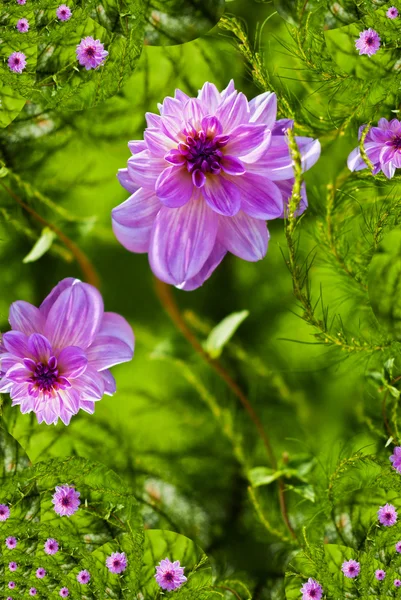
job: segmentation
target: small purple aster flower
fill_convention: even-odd
[[[348,561],[345,561],[342,565],[341,569],[346,578],[354,578],[358,576],[360,572],[360,563],[352,559]]]
[[[10,581],[8,584],[8,588],[11,589],[15,589],[16,587],[16,583],[14,581]]]
[[[70,19],[72,15],[72,11],[66,4],[62,4],[57,8],[56,12],[57,18],[61,21],[66,21]]]
[[[13,600],[13,598],[9,596],[8,598],[7,596],[7,600]]]
[[[304,584],[300,590],[302,594],[302,600],[320,600],[322,596],[323,592],[323,588],[317,581],[312,578],[309,578],[307,583]]]
[[[277,120],[277,99],[275,93],[265,92],[249,102],[244,94],[236,91],[233,80],[221,94],[214,84],[206,82],[195,99],[177,89],[174,98],[167,96],[159,107],[160,114],[147,113],[147,126],[143,141],[133,141],[128,144],[132,154],[125,169],[118,172],[119,183],[132,195],[112,211],[113,231],[119,242],[133,253],[147,253],[152,271],[162,281],[185,290],[197,289],[209,278],[228,252],[253,263],[266,255],[269,237],[266,221],[284,217],[294,184],[293,162],[289,151],[287,131],[293,127],[293,121],[287,119]],[[310,169],[320,157],[320,141],[305,137],[296,137],[304,171]],[[303,185],[298,215],[307,208],[306,190]]]
[[[393,526],[397,521],[397,514],[396,510],[394,506],[390,504],[386,504],[385,506],[379,508],[378,513],[378,518],[380,523],[385,526]]]
[[[8,65],[11,71],[21,74],[22,72],[26,67],[26,59],[25,55],[21,52],[17,51],[18,52],[14,52],[9,56],[8,61]]]
[[[114,574],[119,574],[125,571],[127,567],[128,563],[126,556],[124,552],[120,553],[116,552],[111,554],[106,560],[106,565],[109,571]]]
[[[36,571],[36,577],[39,579],[43,579],[46,575],[47,573],[45,569],[43,568],[38,568]]]
[[[61,516],[66,516],[70,517],[78,510],[80,503],[79,496],[80,498],[80,492],[76,491],[74,487],[71,487],[67,485],[62,486],[56,486],[56,491],[53,496],[52,503],[54,504],[54,508],[55,512]]]
[[[7,520],[10,516],[10,510],[8,506],[3,504],[0,504],[0,522],[3,522]]]
[[[399,579],[395,579],[394,582],[394,586],[397,587],[401,587],[401,580]]]
[[[33,587],[31,587],[29,591],[29,595],[32,596],[36,596],[37,594],[37,589]]]
[[[104,394],[113,395],[116,390],[115,381],[109,369],[111,366],[133,359],[134,337],[132,329],[125,319],[116,313],[104,312],[103,298],[95,287],[72,278],[66,278],[60,282],[38,308],[24,301],[16,301],[10,306],[9,319],[12,330],[3,334],[0,346],[0,358],[2,366],[2,377],[0,374],[0,393],[10,393],[13,407],[19,404],[22,414],[35,412],[39,423],[57,424],[59,417],[65,425],[69,424],[72,417],[82,409],[90,414],[94,413],[96,401],[100,400]]]
[[[389,458],[392,464],[393,468],[397,470],[400,474],[401,472],[401,446],[399,447],[395,447],[393,453]],[[388,145],[390,140],[386,141],[386,145]],[[401,133],[401,123],[400,125],[400,135]],[[400,142],[400,146],[401,148],[401,144]]]
[[[108,56],[108,52],[104,50],[104,45],[99,41],[90,36],[85,37],[87,38],[82,39],[76,50],[77,59],[80,65],[84,66],[86,70],[95,69],[104,64],[105,59]]]
[[[17,545],[17,540],[15,537],[11,536],[6,538],[5,542],[8,549],[15,549]]]
[[[85,585],[88,584],[91,578],[90,573],[86,570],[81,570],[77,576],[77,581],[81,584]]]
[[[386,16],[390,19],[394,19],[398,17],[399,13],[397,8],[395,7],[390,7],[386,13]]]
[[[185,567],[180,567],[180,561],[171,562],[167,557],[163,561],[162,559],[157,567],[156,565],[156,572],[155,577],[156,581],[161,588],[171,592],[179,588],[188,580],[184,575],[184,571]]]
[[[69,596],[69,589],[66,587],[64,587],[60,589],[59,595],[64,598]]]
[[[381,569],[377,569],[375,572],[375,578],[378,580],[384,580],[386,575],[386,573],[385,571]]]
[[[16,0],[19,5],[24,5],[26,4],[26,0]]]
[[[18,564],[15,562],[13,561],[9,563],[9,569],[11,572],[15,572],[18,568]]]
[[[17,21],[16,28],[17,28],[19,32],[23,33],[28,31],[29,29],[29,23],[27,19],[25,18],[23,18]]]
[[[369,28],[368,30],[361,32],[358,40],[356,40],[355,45],[358,50],[360,55],[366,55],[371,56],[375,54],[379,50],[381,41],[379,35],[373,29]]]
[[[44,545],[44,549],[45,553],[49,555],[53,555],[57,553],[59,549],[59,545],[57,541],[52,538],[48,538]]]

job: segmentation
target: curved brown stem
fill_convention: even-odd
[[[86,282],[98,288],[100,283],[100,280],[98,275],[92,264],[86,255],[75,243],[56,226],[50,223],[21,199],[0,180],[0,183],[6,192],[27,212],[38,222],[47,227],[55,233],[60,240],[72,253],[80,267]]]
[[[187,340],[193,348],[218,375],[239,400],[254,424],[263,443],[273,469],[277,470],[277,461],[268,435],[265,431],[259,418],[247,397],[239,386],[232,378],[219,361],[212,359],[202,346],[185,321],[171,292],[171,286],[155,278],[155,287],[157,295],[162,305],[177,328]],[[285,499],[283,481],[278,479],[280,509],[284,521],[292,537],[295,539],[296,535],[289,520]]]

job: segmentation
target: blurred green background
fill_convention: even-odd
[[[136,70],[121,93],[87,112],[38,112],[30,104],[0,135],[2,158],[15,175],[15,190],[30,196],[38,212],[69,235],[85,251],[99,273],[106,309],[123,314],[131,323],[137,338],[134,361],[114,369],[118,393],[97,403],[95,416],[78,415],[68,428],[39,426],[33,416],[22,416],[4,397],[6,425],[35,462],[49,456],[78,455],[101,461],[125,478],[141,499],[148,527],[173,529],[199,542],[214,562],[217,574],[238,574],[253,588],[255,599],[280,597],[284,561],[291,550],[263,528],[249,500],[243,466],[236,461],[232,444],[199,391],[202,384],[222,411],[222,419],[244,448],[247,468],[269,465],[253,424],[234,396],[177,332],[157,299],[146,255],[129,254],[112,236],[110,210],[128,197],[115,178],[129,157],[127,141],[142,138],[145,111],[157,112],[157,103],[178,88],[194,95],[207,79],[222,89],[232,77],[249,99],[261,92],[230,33],[215,28],[209,35],[177,47],[145,46]],[[315,337],[316,330],[302,319],[303,311],[294,297],[291,276],[284,261],[287,251],[283,220],[269,223],[271,239],[267,257],[260,263],[247,263],[229,255],[202,289],[189,293],[174,290],[174,295],[189,324],[203,341],[211,328],[231,313],[248,309],[249,314],[220,359],[245,391],[268,432],[280,464],[301,465],[310,489],[309,497],[299,480],[285,482],[290,517],[297,528],[318,517],[317,500],[325,487],[325,474],[343,453],[367,447],[371,453],[384,447],[379,400],[373,386],[366,383],[366,373],[383,365],[387,352],[353,351]],[[344,170],[348,153],[357,145],[356,133],[363,114],[356,114],[346,129],[330,115],[340,106],[347,118],[354,98],[351,90],[321,87],[320,75],[299,59],[289,46],[293,41],[288,24],[269,1],[235,0],[227,2],[226,11],[244,19],[252,49],[260,47],[273,86],[288,98],[301,130],[322,140],[322,157],[306,177],[310,207],[301,224],[300,258],[315,257],[309,273],[314,301],[324,298],[318,309],[323,315],[328,307],[331,332],[336,336],[342,330],[337,315],[351,335],[373,344],[380,330],[371,308],[366,287],[355,285],[355,278],[346,277],[323,233],[329,187]],[[19,298],[37,304],[64,276],[83,276],[64,248],[55,242],[49,252],[35,262],[23,263],[41,229],[0,189],[0,255],[1,261],[0,330],[6,332],[9,304]],[[354,261],[366,280],[370,257],[363,245],[361,204],[373,209],[378,197],[388,198],[388,183],[366,181],[338,204],[335,221],[346,263]],[[270,523],[281,528],[275,484],[260,489],[259,501]],[[391,116],[377,101],[378,116]],[[287,116],[281,104],[281,117]]]

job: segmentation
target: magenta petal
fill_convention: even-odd
[[[57,299],[63,291],[72,286],[76,282],[80,280],[69,277],[62,280],[54,287],[50,293],[41,304],[39,310],[46,318],[51,308]]]
[[[67,378],[75,379],[85,372],[88,362],[88,358],[81,348],[73,346],[69,346],[61,351],[58,357],[58,368],[60,373]]]
[[[89,363],[84,373],[78,378],[74,380],[74,389],[80,392],[82,400],[100,400],[104,394],[104,382],[101,374],[97,372]]]
[[[10,353],[20,358],[24,358],[29,356],[28,341],[28,337],[24,334],[20,332],[16,331],[10,331],[3,334],[2,338],[2,342],[6,350]]]
[[[94,338],[100,326],[104,310],[102,297],[98,290],[91,285],[80,282],[73,285],[62,292],[50,310],[46,321],[45,330],[46,336],[50,341],[54,347],[61,348],[68,346],[78,346],[84,349],[90,345]]]
[[[223,171],[228,174],[233,175],[242,175],[245,173],[245,169],[243,163],[238,159],[232,156],[226,155],[221,159],[220,164]]]
[[[101,324],[98,335],[112,336],[119,339],[127,344],[132,351],[134,350],[135,340],[133,331],[131,327],[124,317],[116,313],[110,312],[105,312]]]
[[[9,322],[13,330],[19,331],[27,335],[37,332],[42,332],[45,324],[45,320],[38,308],[24,301],[18,301],[11,304],[9,314]]]
[[[278,186],[267,178],[260,175],[246,173],[245,175],[235,178],[235,183],[239,188],[241,195],[241,210],[250,216],[258,219],[269,220],[281,217],[283,212],[283,200],[281,192]]]
[[[276,122],[277,106],[277,98],[275,93],[267,92],[259,95],[249,102],[250,113],[251,115],[250,122],[263,123],[272,130]]]
[[[394,176],[395,172],[395,168],[392,162],[388,162],[383,164],[382,167],[383,174],[388,178],[390,179]]]
[[[177,166],[172,166],[165,169],[160,175],[156,183],[156,194],[160,201],[166,206],[174,208],[182,206],[188,202],[192,195],[194,186],[193,185],[191,174],[187,171],[185,167]]]
[[[248,123],[250,115],[248,103],[246,96],[242,93],[234,92],[221,103],[216,112],[216,116],[223,126],[224,132],[229,135],[239,125]]]
[[[197,275],[186,281],[184,285],[179,288],[186,291],[191,291],[200,287],[212,274],[217,267],[221,262],[227,253],[226,248],[222,246],[219,242],[216,242],[214,247],[210,255],[201,269]]]
[[[93,401],[85,401],[81,400],[80,403],[80,408],[89,414],[94,414],[95,410],[95,402]]]
[[[231,181],[221,176],[208,176],[205,185],[202,190],[207,203],[214,211],[222,215],[229,216],[235,215],[240,209],[241,201],[239,188]]]
[[[367,168],[367,165],[363,159],[360,153],[359,147],[356,147],[349,155],[347,161],[347,165],[349,170],[353,172],[361,170]]]
[[[184,120],[191,122],[192,126],[198,127],[201,123],[202,120],[205,115],[205,110],[201,103],[198,99],[194,98],[190,98],[186,103],[184,108],[183,115]]]
[[[133,350],[123,341],[115,337],[110,336],[98,335],[86,352],[90,365],[98,371],[104,370],[121,363],[130,361],[133,356]]]
[[[128,161],[127,165],[130,178],[134,185],[154,190],[155,182],[165,167],[165,162],[163,158],[156,158],[151,155],[148,150],[146,150],[132,156]]]
[[[269,236],[266,224],[264,220],[254,219],[241,211],[232,218],[219,217],[219,222],[218,239],[222,245],[226,247],[228,251],[245,260],[253,262],[260,260],[266,255]]]
[[[208,258],[214,246],[217,230],[217,216],[201,198],[194,198],[182,207],[175,209],[163,207],[156,218],[150,244],[149,259],[152,270],[157,277],[166,282],[175,285],[180,285],[198,273]]]
[[[141,188],[123,203],[112,210],[112,222],[113,230],[119,242],[126,248],[132,252],[147,252],[148,250],[151,229],[157,213],[161,206],[160,202],[152,190]]]
[[[163,158],[165,154],[175,146],[175,143],[168,137],[159,129],[153,128],[149,128],[145,130],[144,137],[147,147],[150,153],[154,156],[158,157]]]
[[[267,140],[267,144],[264,145],[264,150],[267,149],[270,142],[271,134],[270,130],[263,124],[241,124],[234,129],[230,134],[230,139],[225,149],[227,153],[238,157],[245,156],[253,151]]]
[[[78,413],[80,406],[80,396],[78,391],[72,387],[67,389],[59,390],[58,395],[61,400],[64,409],[69,413],[74,415]],[[60,410],[60,415],[64,423],[61,411]]]
[[[48,339],[44,336],[40,334],[32,334],[28,340],[28,348],[31,356],[37,361],[46,363],[49,359],[52,354],[52,348],[50,343]]]
[[[6,377],[9,380],[16,383],[26,383],[32,374],[30,370],[26,368],[23,364],[17,362],[14,366],[7,370]]]
[[[118,174],[117,172],[117,177],[121,186],[125,189],[131,194],[135,193],[138,189],[138,185],[134,184],[129,175],[127,167],[123,169],[119,169]]]
[[[104,370],[99,373],[101,376],[103,380],[104,386],[104,393],[107,395],[113,395],[116,391],[116,382],[112,374],[109,370]]]
[[[198,97],[202,104],[202,105],[206,106],[208,114],[213,114],[216,110],[221,101],[221,97],[219,92],[216,86],[212,83],[206,82],[202,88],[199,92]]]
[[[194,185],[198,188],[199,188],[203,187],[206,181],[206,176],[201,170],[197,169],[192,173],[192,181]]]

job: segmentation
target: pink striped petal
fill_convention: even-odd
[[[156,194],[160,201],[166,206],[173,208],[181,207],[189,201],[192,195],[194,187],[191,175],[184,166],[172,166],[165,169],[160,175],[156,183]]]
[[[127,344],[132,351],[134,350],[135,340],[133,331],[131,327],[124,317],[116,313],[110,312],[105,312],[101,324],[98,335],[112,336],[119,339]]]
[[[283,210],[283,200],[281,192],[277,185],[264,176],[247,173],[245,175],[235,178],[234,182],[239,189],[241,194],[241,210],[250,216],[259,219],[268,220],[275,219],[282,216]]]
[[[199,92],[198,97],[203,106],[206,106],[208,114],[214,114],[218,106],[221,102],[221,97],[219,92],[216,86],[212,83],[206,81],[202,88]]]
[[[235,215],[240,209],[241,204],[240,191],[238,187],[232,181],[220,176],[208,176],[202,191],[207,203],[213,211],[222,215],[229,216]]]
[[[16,331],[10,331],[3,334],[2,338],[2,342],[7,352],[8,352],[20,358],[28,357],[30,353],[28,347],[28,337],[24,334],[20,332]]]
[[[201,269],[197,275],[186,281],[184,285],[180,286],[180,289],[187,291],[191,291],[198,288],[211,276],[214,271],[220,264],[227,253],[226,248],[222,246],[219,242],[216,242],[214,247],[210,255]]]
[[[148,150],[144,151],[136,154],[129,159],[127,165],[130,178],[134,185],[141,187],[148,188],[153,190],[157,179],[165,167],[165,159],[153,157]]]
[[[127,167],[123,169],[119,169],[118,174],[117,172],[117,177],[121,186],[125,189],[131,194],[135,193],[138,189],[137,185],[133,183],[129,175]]]
[[[100,400],[104,394],[104,382],[102,376],[89,363],[84,373],[78,378],[74,380],[73,387],[80,392],[81,400],[89,400],[93,401]]]
[[[49,359],[52,354],[52,348],[50,343],[48,339],[44,336],[40,334],[32,334],[28,340],[28,347],[30,354],[36,362],[42,362],[46,363]]]
[[[224,132],[226,134],[231,134],[234,129],[238,126],[249,122],[250,114],[248,103],[246,96],[242,93],[234,92],[221,103],[216,112],[216,116],[223,126]]]
[[[75,283],[81,280],[69,277],[60,281],[52,290],[42,303],[39,308],[40,311],[46,318],[51,308],[62,292],[70,287]]]
[[[266,92],[257,96],[249,102],[250,115],[250,122],[261,123],[265,124],[269,129],[273,129],[276,121],[277,107],[277,98],[275,93]]]
[[[130,251],[138,253],[147,252],[149,245],[150,235],[154,220],[161,206],[160,202],[152,190],[141,188],[127,200],[112,210],[112,225],[114,233],[121,244]]]
[[[45,320],[38,308],[24,301],[18,301],[11,304],[9,314],[9,322],[13,330],[19,331],[27,335],[34,333],[39,333],[43,331],[45,323]]]
[[[232,218],[219,217],[219,228],[217,237],[220,243],[224,246],[233,254],[245,260],[253,262],[260,260],[266,255],[269,236],[266,224],[264,220],[254,219],[241,211]]]
[[[109,370],[104,370],[99,373],[101,376],[103,380],[104,386],[104,394],[112,396],[116,391],[116,382],[112,374]]]
[[[270,143],[271,132],[264,124],[241,124],[234,129],[230,134],[230,140],[223,150],[227,153],[238,157],[245,156],[264,143],[263,147],[265,151]]]
[[[71,346],[63,349],[58,356],[58,367],[60,374],[61,374],[68,379],[73,379],[82,375],[86,370],[88,363],[88,358],[81,348],[75,346]]]
[[[88,359],[90,365],[98,371],[101,371],[109,368],[115,365],[130,361],[133,356],[133,350],[124,342],[116,337],[102,335],[98,335],[86,352]]]

